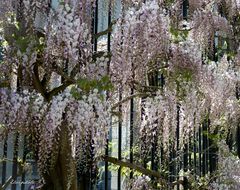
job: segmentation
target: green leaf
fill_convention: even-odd
[[[27,48],[30,41],[28,38],[23,37],[19,37],[18,39],[17,37],[16,44],[18,48],[19,48],[22,53],[25,53]]]

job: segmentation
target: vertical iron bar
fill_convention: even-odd
[[[134,117],[134,98],[131,98],[130,103],[130,163],[133,163],[133,133]],[[131,66],[132,66],[131,70],[132,68],[132,77],[133,79],[135,78],[134,67],[133,61]],[[132,85],[130,94],[132,95],[134,94],[134,90]],[[130,175],[130,179],[133,178],[133,170],[131,170]]]
[[[202,171],[202,167],[201,169],[202,165],[202,158],[201,160],[202,154],[202,148],[201,135],[202,133],[201,126],[199,126],[198,137],[198,144],[199,148],[198,146],[199,158],[199,176],[201,176]]]
[[[210,166],[209,170],[211,174],[212,173],[217,169],[217,162],[218,158],[217,155],[218,149],[216,144],[213,139],[209,139],[210,153],[209,166]],[[218,129],[215,129],[213,134],[216,135],[218,133]]]
[[[236,139],[235,137],[237,148],[236,146],[237,150],[237,154],[240,159],[240,123],[238,123],[238,125],[236,133]],[[240,99],[240,85],[239,81],[236,85],[236,97],[239,101]]]
[[[188,168],[192,168],[193,166],[192,153],[191,149],[192,151],[192,145],[193,147],[192,142],[192,138],[188,143],[187,149],[188,148],[187,152],[188,156]]]
[[[28,137],[24,136],[24,145],[23,149],[24,147],[23,152],[23,163],[25,163],[26,159],[27,152],[28,152],[27,138]],[[26,175],[24,171],[21,178],[22,182],[25,182]],[[25,190],[25,183],[22,183],[21,186],[21,190]]]
[[[202,167],[202,171],[203,177],[206,173],[206,157],[207,145],[206,147],[207,141],[207,136],[206,132],[207,134],[206,120],[205,120],[202,126],[203,128],[202,134],[203,138],[202,145],[203,143],[202,147],[203,145],[203,156],[202,163],[203,163]]]
[[[123,122],[119,121],[118,126],[118,159],[121,160],[122,158],[122,154],[121,156],[122,152],[121,150],[122,148],[122,123]],[[121,190],[121,168],[122,170],[121,165],[118,170],[118,180],[117,189],[120,190]],[[123,100],[122,99],[121,89],[120,87],[119,94],[119,101]],[[122,105],[119,105],[119,113],[122,113]]]
[[[183,19],[187,20],[188,10],[188,0],[183,0],[182,7],[183,15]]]
[[[97,34],[98,32],[98,0],[96,0],[95,3],[94,17],[93,21],[94,27],[93,25],[94,34]],[[94,50],[96,53],[97,49],[97,40],[99,39],[95,38],[94,39],[93,41],[94,45]]]
[[[195,179],[196,181],[197,166],[197,141],[196,137],[197,139],[196,132],[196,126],[194,126],[194,130],[193,128],[194,132],[193,147],[193,158],[194,156],[193,160],[194,164],[193,163],[194,167],[194,173]]]
[[[7,158],[7,145],[8,143],[7,142],[8,136],[7,136],[4,142],[3,151],[3,155],[2,170],[2,184],[4,184],[6,180],[6,171],[7,167],[6,169],[7,163],[5,159]]]
[[[94,39],[94,34],[97,34],[98,32],[98,0],[95,0],[95,7],[96,8],[92,9],[92,24],[91,28],[93,36],[92,39],[93,47],[93,51],[96,52],[97,50],[97,40],[99,39],[95,38]]]
[[[133,97],[130,101],[130,163],[133,163],[133,123],[134,123],[133,119],[135,118],[133,118],[134,114],[133,116],[134,112],[134,100]],[[130,174],[130,178],[133,178],[133,171],[131,170]],[[131,90],[131,94],[132,96],[134,92],[132,88]]]
[[[214,143],[210,141],[210,147],[211,145],[210,152],[211,150],[210,154],[210,158],[209,163],[210,167],[209,171],[210,169],[210,173],[213,173],[217,168],[217,150],[218,150],[216,146],[215,144],[214,146]]]
[[[177,126],[176,133],[177,143],[176,158],[175,156],[176,162],[175,160],[176,165],[175,168],[176,166],[175,171],[176,169],[175,173],[176,179],[178,182],[179,178],[178,176],[179,168],[179,152],[180,148],[179,143],[180,139],[179,141],[180,133],[180,105],[181,104],[177,103],[177,124],[176,128]],[[177,186],[177,190],[179,190],[179,183]]]
[[[170,183],[174,182],[175,178],[175,157],[176,157],[174,145],[171,145],[170,148],[170,152],[169,167],[169,181]]]
[[[240,124],[239,122],[237,129],[236,136],[237,150],[237,154],[240,159]],[[240,83],[237,83],[236,88],[236,97],[239,101],[240,97]]]
[[[238,124],[236,135],[237,149],[237,154],[240,159],[240,124]]]
[[[209,152],[210,154],[209,145],[209,119],[207,119],[207,124],[206,122],[207,127],[206,125],[207,135],[207,142],[206,147],[207,145],[206,156],[206,173],[210,172],[209,171]]]
[[[17,171],[18,165],[17,161],[18,155],[18,149],[19,139],[19,135],[20,134],[16,133],[15,141],[14,143],[13,158],[12,173],[13,181],[16,181],[17,179]],[[12,185],[11,190],[16,190],[16,183],[12,183]]]
[[[111,0],[109,1],[108,16],[108,29],[111,25],[112,13]],[[107,47],[109,53],[111,50],[111,32],[108,32],[108,44],[107,45],[108,49]]]
[[[183,160],[184,166],[183,165],[184,169],[184,172],[187,172],[188,168],[188,146],[186,143],[184,146],[184,156]],[[187,182],[188,183],[186,176],[185,178],[184,176],[183,182],[183,186],[184,190],[187,190],[188,186]]]

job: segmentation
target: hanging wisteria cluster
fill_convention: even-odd
[[[141,129],[148,137],[146,142],[150,143],[146,146],[151,146],[152,142],[157,134],[161,133],[163,135],[157,136],[162,138],[164,147],[168,146],[169,141],[174,141],[177,124],[177,114],[179,114],[179,123],[181,144],[184,145],[185,140],[189,139],[189,135],[191,136],[194,128],[197,128],[207,116],[211,120],[212,132],[218,126],[222,126],[233,128],[237,125],[239,117],[239,104],[236,95],[236,81],[239,81],[239,77],[233,70],[226,73],[226,70],[230,66],[226,59],[222,58],[221,62],[217,63],[213,63],[206,68],[202,80],[198,86],[194,86],[193,84],[185,83],[184,89],[186,94],[182,95],[185,97],[178,97],[176,90],[171,93],[171,90],[157,93],[155,97],[146,99],[144,105],[144,116],[141,124],[143,128]],[[223,69],[224,66],[228,67]],[[219,63],[219,66],[215,65]],[[221,72],[224,70],[224,73]],[[187,139],[183,139],[187,137]]]
[[[62,174],[66,175],[68,180],[66,188],[69,189],[73,188],[75,174],[77,169],[83,174],[91,172],[99,158],[104,155],[111,118],[109,101],[106,98],[106,94],[103,90],[108,80],[106,75],[108,59],[106,54],[93,61],[92,40],[92,22],[94,5],[94,1],[75,1],[60,3],[56,10],[50,9],[48,1],[31,1],[25,0],[23,3],[18,5],[17,20],[12,20],[4,21],[7,27],[12,33],[3,34],[3,38],[8,42],[4,46],[4,59],[1,67],[6,74],[10,72],[10,77],[11,83],[9,88],[1,88],[0,99],[1,120],[0,124],[4,126],[1,136],[5,138],[5,134],[19,132],[30,137],[29,141],[30,145],[36,156],[39,172],[43,176],[45,184],[54,183],[59,183],[53,181],[58,179],[52,179],[51,183],[46,176],[53,175],[57,167],[67,168]],[[101,83],[102,89],[97,88],[97,83]],[[86,83],[79,82],[79,78],[83,79]],[[15,40],[8,40],[13,36]],[[74,93],[70,90],[74,87]],[[86,81],[93,81],[91,84]],[[63,161],[65,156],[67,161]],[[14,19],[14,12],[12,16]],[[20,19],[18,15],[22,16]]]
[[[189,6],[190,14],[188,19],[181,22],[175,20],[179,4],[178,0],[167,8],[163,6],[159,6],[163,1],[157,1],[135,2],[138,5],[129,9],[119,20],[116,27],[116,31],[113,40],[113,56],[111,62],[112,82],[119,88],[123,89],[125,88],[146,93],[135,109],[141,111],[140,120],[135,121],[134,126],[138,126],[139,130],[139,141],[142,147],[140,153],[146,156],[150,154],[151,148],[157,144],[159,155],[163,146],[166,153],[174,147],[178,150],[184,148],[184,145],[190,141],[194,134],[204,122],[210,121],[209,128],[211,133],[216,129],[226,134],[229,130],[232,131],[236,130],[239,122],[240,110],[239,101],[236,95],[236,88],[240,81],[239,74],[239,45],[234,42],[225,40],[232,37],[238,25],[231,20],[239,15],[239,9],[237,5],[239,1],[234,2],[232,1],[190,1]],[[158,77],[162,74],[164,77],[164,85],[158,87],[152,84],[150,77],[153,72],[157,73]],[[229,12],[228,16],[224,15],[219,8],[225,3]],[[232,49],[233,43],[236,49]],[[229,50],[235,53],[230,54]]]
[[[104,157],[112,117],[118,117],[117,121],[127,125],[127,114],[129,114],[129,102],[134,100],[135,115],[133,123],[136,135],[135,139],[141,149],[140,158],[144,159],[150,154],[151,148],[157,144],[155,151],[159,153],[163,150],[167,155],[172,150],[183,150],[184,146],[190,142],[196,131],[207,121],[210,134],[217,129],[224,133],[235,130],[239,124],[240,114],[240,108],[236,90],[240,82],[240,66],[239,27],[236,23],[239,18],[239,0],[226,1],[222,0],[194,0],[189,2],[188,13],[188,18],[183,17],[181,11],[182,1],[154,0],[123,1],[122,12],[115,25],[113,30],[109,28],[107,33],[112,32],[111,52],[95,51],[94,46],[99,37],[92,26],[97,3],[93,0],[72,0],[61,2],[57,8],[51,8],[46,0],[37,1],[25,0],[14,8],[5,9],[5,12],[17,9],[16,13],[12,12],[10,19],[4,19],[0,24],[5,26],[5,31],[0,30],[0,34],[3,38],[4,58],[0,65],[5,80],[9,82],[8,88],[0,88],[0,125],[5,127],[2,136],[8,133],[19,132],[31,136],[32,147],[35,153],[40,173],[48,184],[48,176],[55,178],[53,174],[59,164],[67,165],[67,181],[66,189],[74,190],[73,181],[75,169],[79,169],[81,174],[85,174],[94,169],[98,158]],[[148,188],[149,177],[143,176],[132,181],[129,188],[136,189]],[[217,180],[225,181],[234,175],[238,175],[235,169],[231,174],[227,173]],[[229,168],[233,168],[238,162],[231,157]],[[224,155],[220,159],[220,164],[224,165],[229,161]],[[211,186],[216,189],[217,181]],[[235,184],[234,188],[239,186]]]
[[[112,79],[118,84],[125,84],[130,85],[136,81],[142,84],[146,81],[146,71],[151,69],[153,70],[161,67],[163,63],[159,60],[165,60],[169,50],[169,32],[168,30],[169,20],[167,15],[165,16],[164,10],[161,9],[156,1],[151,1],[153,2],[148,2],[139,8],[131,8],[127,11],[126,15],[123,15],[119,20],[116,27],[116,31],[113,40],[111,72],[112,72]]]
[[[219,176],[215,182],[211,184],[211,187],[213,190],[218,189],[224,189],[228,190],[233,189],[238,189],[240,188],[239,183],[240,182],[239,163],[240,162],[238,157],[229,152],[228,148],[225,142],[224,141],[220,141],[219,144],[220,149],[219,158]]]
[[[224,120],[229,121],[234,118],[238,118],[239,105],[235,95],[236,85],[239,80],[239,68],[234,66],[240,61],[229,59],[226,54],[217,62],[205,59],[206,47],[209,42],[198,42],[198,38],[201,40],[210,35],[202,33],[211,31],[213,32],[220,31],[226,35],[230,28],[225,19],[217,16],[211,24],[195,14],[205,13],[205,10],[197,9],[189,23],[193,23],[193,29],[187,32],[185,39],[180,34],[176,35],[167,13],[165,9],[160,8],[157,1],[148,1],[138,9],[130,9],[125,16],[123,20],[119,20],[116,34],[114,38],[112,65],[113,81],[122,81],[115,84],[131,85],[130,86],[147,85],[148,81],[146,79],[148,75],[151,71],[160,71],[167,75],[165,88],[159,91],[155,97],[146,99],[144,106],[144,115],[142,126],[148,126],[148,130],[143,130],[152,140],[151,131],[156,135],[155,127],[159,124],[164,125],[158,129],[167,130],[164,134],[170,135],[169,130],[174,130],[176,124],[177,104],[180,104],[180,121],[181,129],[190,133],[195,125],[198,126],[209,111],[209,117],[213,125],[222,117],[229,117]],[[205,17],[210,19],[214,13],[209,3],[208,9],[210,15]],[[207,26],[201,26],[193,19],[198,19],[198,23],[203,23]],[[168,120],[161,122],[155,122],[164,118]],[[172,43],[177,36],[179,41]],[[214,31],[212,29],[206,30],[208,26],[214,28]],[[204,36],[202,37],[196,35],[196,32]],[[181,135],[186,136],[185,131]]]
[[[147,183],[150,183],[150,178],[147,176],[140,176],[135,178],[128,184],[129,185],[125,188],[139,190],[143,189],[147,189],[152,190],[151,186]]]
[[[72,146],[74,147],[73,156],[82,159],[78,159],[79,162],[88,160],[84,157],[88,155],[86,147],[92,147],[92,155],[96,158],[104,153],[105,149],[107,134],[110,124],[110,112],[108,103],[103,101],[102,98],[96,89],[92,93],[87,96],[83,96],[82,100],[76,100],[70,93],[68,89],[60,95],[54,97],[51,103],[46,103],[41,95],[36,93],[31,93],[24,91],[21,93],[12,93],[5,89],[1,89],[1,108],[4,108],[4,114],[0,123],[4,125],[6,129],[12,132],[17,131],[22,132],[27,134],[36,132],[39,137],[39,165],[40,170],[46,171],[49,166],[49,160],[54,159],[50,156],[55,154],[54,150],[59,142],[58,136],[59,130],[60,132],[65,124],[70,136],[75,139]]]

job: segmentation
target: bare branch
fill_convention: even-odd
[[[33,70],[33,83],[35,87],[38,91],[45,99],[46,100],[47,100],[46,93],[46,89],[44,89],[39,78],[38,68],[38,64],[35,64]]]
[[[152,177],[157,177],[155,178],[161,179],[162,182],[166,183],[166,182],[163,178],[163,177],[159,172],[152,170],[147,169],[143,167],[136,165],[133,163],[127,162],[129,161],[118,160],[117,158],[106,156],[103,157],[106,162],[111,162],[109,163],[115,164],[120,166],[129,168],[140,172],[145,175]]]
[[[74,84],[70,82],[66,82],[64,83],[60,86],[55,88],[51,91],[48,93],[47,94],[47,100],[50,101],[52,97],[60,93],[66,89],[69,85]]]
[[[141,97],[152,95],[149,93],[137,93],[132,95],[131,95],[123,99],[112,106],[112,110],[116,109],[117,107],[126,102],[132,99],[132,98]]]
[[[116,24],[117,20],[113,20],[115,21],[112,21],[107,29],[98,33],[94,35],[94,38],[98,39],[100,37],[106,35],[111,32],[112,32],[113,28],[113,25]]]

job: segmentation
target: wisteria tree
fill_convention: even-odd
[[[16,1],[1,1],[1,45],[3,49],[3,59],[0,64],[1,71],[0,76],[0,114],[1,136],[6,138],[8,134],[17,133],[27,136],[29,146],[34,153],[43,184],[41,189],[73,190],[90,188],[85,186],[84,180],[97,178],[97,161],[104,160],[139,172],[145,176],[131,181],[129,189],[150,189],[147,176],[154,176],[159,187],[168,187],[175,184],[169,184],[160,170],[155,171],[145,168],[141,162],[136,164],[105,156],[108,134],[114,116],[120,123],[129,113],[128,104],[134,99],[136,103],[134,124],[136,146],[140,153],[135,155],[143,162],[147,157],[151,148],[155,146],[157,152],[163,151],[167,156],[172,149],[181,151],[194,135],[194,131],[208,120],[209,134],[219,133],[224,140],[229,133],[234,134],[239,133],[239,116],[240,48],[240,0],[194,0],[190,1],[176,0],[123,0],[121,14],[117,20],[110,22],[108,30],[97,33],[93,26],[95,14],[96,0],[62,0],[57,8],[52,8],[49,1],[20,0]],[[229,149],[225,140],[220,141],[218,137],[217,142],[221,147],[219,163],[219,175],[210,180],[211,184],[204,188],[218,189],[222,185],[227,185],[233,189],[239,189],[240,185],[239,180],[240,174],[237,168],[238,158],[230,159],[230,155],[234,153],[240,155],[238,143]],[[106,34],[111,35],[111,49],[101,50],[96,48],[98,38]],[[226,160],[232,170],[225,171],[221,164],[225,164]],[[183,6],[188,1],[187,10],[183,10]],[[224,183],[230,179],[231,183]]]

